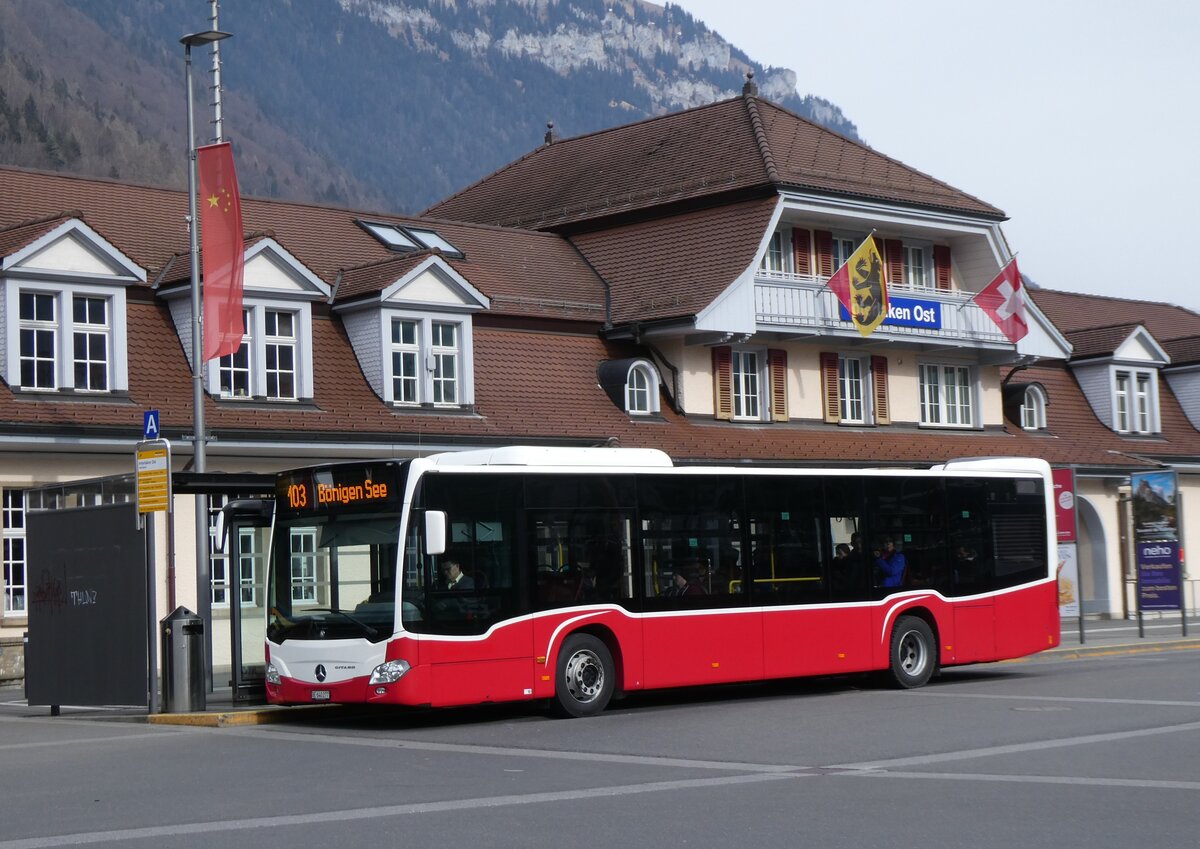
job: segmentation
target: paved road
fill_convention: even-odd
[[[1196,846],[1200,837],[1200,651],[1194,643],[1163,644],[1153,653],[1056,654],[1029,661],[952,669],[923,690],[900,692],[852,678],[663,693],[632,698],[592,720],[554,721],[529,706],[430,712],[389,712],[252,727],[203,728],[153,725],[100,711],[52,717],[13,698],[0,707],[0,848],[94,845],[198,847],[213,846],[547,847],[612,845],[619,847],[1020,847]]]

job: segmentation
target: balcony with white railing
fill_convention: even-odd
[[[991,348],[1012,344],[983,310],[970,300],[972,293],[902,286],[889,286],[889,316],[871,338],[918,341],[935,344],[978,344]],[[856,332],[853,323],[841,317],[838,300],[830,289],[824,288],[827,278],[759,269],[755,278],[755,312],[758,329],[781,331]]]

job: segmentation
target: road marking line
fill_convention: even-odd
[[[353,737],[295,732],[285,732],[254,729],[224,729],[220,733],[227,735],[253,736],[266,740],[282,739],[300,742],[313,742],[359,746],[523,758],[581,761],[635,765],[777,774],[808,770],[807,766],[792,764],[769,764],[687,759],[626,754],[516,748],[424,741]]]
[[[1127,699],[1083,697],[1016,695],[967,693],[959,692],[946,692],[922,689],[913,691],[911,695],[944,698],[952,698],[1035,701],[1110,704],[1122,705],[1200,707],[1200,701]]]
[[[881,778],[929,779],[1021,783],[1030,783],[1152,789],[1171,789],[1200,791],[1200,782],[1144,779],[1092,778],[1073,776],[1018,775],[959,773],[894,772],[888,771],[853,771],[834,773],[830,775]]]
[[[1011,754],[1030,751],[1107,742],[1186,731],[1200,730],[1200,721],[1182,724],[1121,732],[1106,733],[980,748],[910,757],[849,764],[835,764],[831,768],[853,770],[886,770],[894,767],[917,766],[927,764]]]
[[[791,773],[655,782],[651,783],[471,799],[462,799],[279,816],[263,817],[218,822],[190,823],[0,841],[0,849],[47,849],[53,847],[116,843],[140,839],[215,834],[266,828],[291,827],[366,820],[417,814],[437,813],[578,800],[593,800],[599,797],[615,797],[661,792],[673,792],[710,787],[747,784],[784,779],[804,777],[804,774]]]

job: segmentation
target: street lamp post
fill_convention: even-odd
[[[193,442],[193,471],[200,474],[206,471],[206,438],[204,411],[202,316],[200,281],[197,197],[197,157],[195,141],[191,52],[193,46],[208,44],[228,38],[230,34],[215,29],[186,35],[179,40],[185,47],[185,81],[187,108],[189,225],[190,247],[190,285],[192,320]],[[208,686],[212,690],[212,667],[211,634],[212,628],[207,499],[198,491],[195,498],[195,543],[197,594],[197,613],[205,623],[205,649]]]

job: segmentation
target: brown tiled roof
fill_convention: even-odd
[[[1162,343],[1164,349],[1171,358],[1171,366],[1190,365],[1200,363],[1200,335],[1196,335],[1168,340]]]
[[[46,216],[32,221],[15,223],[6,227],[0,228],[0,257],[5,257],[23,248],[70,219],[72,215],[60,215]]]
[[[580,251],[611,286],[613,318],[616,324],[694,315],[709,304],[750,266],[778,201],[775,196],[611,228],[570,237]]]
[[[603,320],[604,286],[570,245],[551,234],[368,212],[310,204],[242,198],[243,224],[252,241],[267,232],[331,288],[342,268],[354,268],[399,257],[354,222],[358,219],[419,226],[435,230],[464,253],[464,259],[449,260],[458,272],[493,301],[493,311],[511,315]],[[0,229],[41,216],[62,216],[64,210],[77,210],[90,226],[148,271],[152,283],[175,256],[165,282],[181,282],[189,276],[186,192],[86,178],[0,167]],[[3,251],[5,256],[37,237],[32,235]]]
[[[1084,329],[1067,332],[1065,336],[1072,347],[1072,359],[1079,359],[1109,355],[1113,354],[1140,326],[1136,323]]]
[[[1117,326],[1117,322],[1123,322],[1123,326],[1139,324],[1145,327],[1160,344],[1166,340],[1200,334],[1200,314],[1172,304],[1041,289],[1030,289],[1029,293],[1038,307],[1064,335],[1080,330]]]
[[[794,188],[955,210],[995,218],[1004,218],[1002,211],[771,103],[749,95],[545,145],[430,208],[427,213],[442,217],[544,229],[675,203],[740,192],[777,193],[780,189]]]

